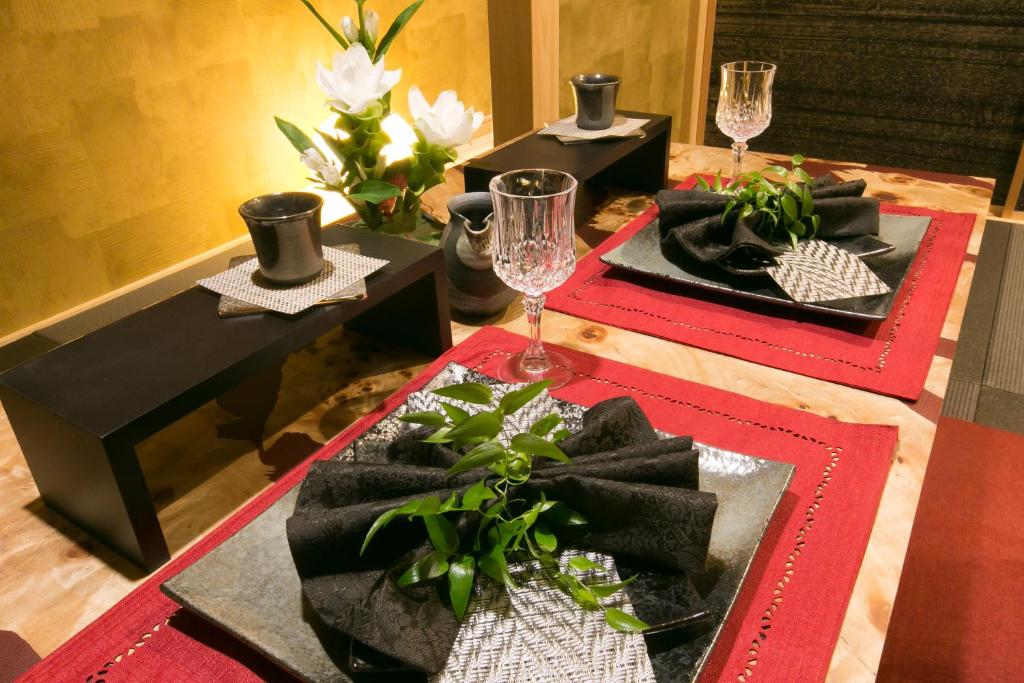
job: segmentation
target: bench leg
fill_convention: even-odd
[[[169,560],[169,552],[133,445],[106,440],[84,431],[17,394],[4,390],[0,394],[5,410],[41,496],[47,505],[137,564],[150,571]]]
[[[446,278],[440,253],[438,253],[438,267],[423,277],[364,312],[344,324],[345,328],[390,341],[436,356],[452,347],[452,335]]]

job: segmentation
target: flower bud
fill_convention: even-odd
[[[371,43],[375,43],[378,34],[379,18],[379,14],[373,10],[368,10],[364,16],[364,28],[367,36]]]
[[[354,22],[351,17],[345,16],[342,20],[342,32],[346,39],[351,43],[359,43],[359,32]]]

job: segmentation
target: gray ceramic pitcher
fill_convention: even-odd
[[[440,242],[445,257],[450,305],[455,309],[471,315],[494,315],[505,309],[517,295],[493,273],[491,246],[493,230],[492,225],[493,203],[489,192],[474,192],[456,196],[448,202],[450,219],[442,234]]]

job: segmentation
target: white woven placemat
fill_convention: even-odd
[[[536,562],[511,565],[510,570],[519,587],[511,590],[490,580],[477,581],[469,609],[444,670],[431,679],[431,683],[481,683],[493,681],[524,683],[655,683],[655,677],[642,634],[617,632],[605,623],[603,612],[580,609],[568,595],[558,589]],[[562,571],[574,572],[567,566],[568,558],[582,554],[603,566],[605,573],[590,571],[580,575],[589,583],[599,579],[601,583],[620,581],[612,557],[599,553],[568,550],[560,558]],[[604,602],[632,614],[633,610],[624,592],[620,591]]]
[[[323,251],[324,259],[324,269],[318,277],[305,284],[289,287],[279,287],[271,285],[260,275],[258,262],[255,257],[246,262],[211,277],[199,280],[198,284],[219,294],[232,297],[263,308],[282,313],[293,314],[307,309],[324,299],[351,286],[386,265],[389,261],[347,252],[340,249],[325,247]]]
[[[575,126],[576,115],[571,115],[552,124],[539,131],[539,135],[553,135],[562,138],[571,138],[579,140],[595,140],[607,138],[639,136],[643,134],[642,127],[650,121],[646,119],[639,119],[617,116],[611,127],[600,130],[585,130]]]

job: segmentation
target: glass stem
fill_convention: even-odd
[[[523,303],[530,330],[530,337],[529,344],[522,357],[522,369],[529,373],[544,373],[550,368],[550,362],[541,341],[541,316],[546,298],[542,294],[537,296],[524,295]]]
[[[732,174],[731,176],[732,180],[738,179],[742,171],[742,157],[748,147],[747,142],[734,142],[731,147],[733,152],[732,158],[733,160]]]

